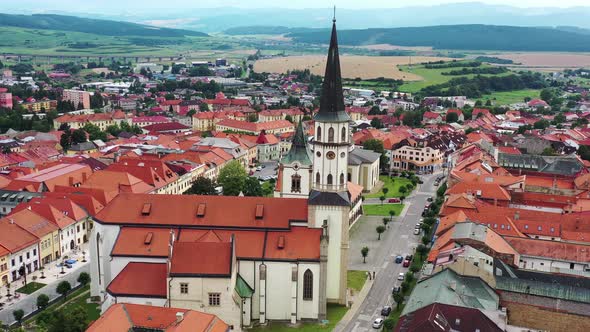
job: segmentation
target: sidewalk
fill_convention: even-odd
[[[342,331],[357,313],[364,302],[370,291],[374,283],[374,279],[367,279],[363,287],[359,293],[353,298],[353,303],[351,307],[336,326],[333,331],[338,332]]]
[[[36,309],[36,299],[41,294],[47,294],[51,300],[59,296],[56,291],[57,284],[65,279],[74,287],[77,283],[77,278],[81,272],[89,272],[89,256],[86,251],[85,257],[88,262],[82,262],[82,250],[76,252],[72,252],[69,256],[70,259],[75,259],[78,261],[73,264],[71,268],[64,267],[62,273],[62,268],[56,265],[61,263],[61,259],[52,262],[45,265],[43,270],[38,270],[27,275],[27,283],[35,282],[45,284],[45,286],[30,294],[18,293],[18,297],[15,298],[16,290],[24,286],[24,278],[15,281],[10,284],[10,291],[11,297],[7,297],[7,287],[0,287],[0,301],[3,305],[0,309],[0,321],[6,324],[14,322],[13,311],[20,309],[24,310],[26,315]],[[40,277],[44,274],[44,278]]]

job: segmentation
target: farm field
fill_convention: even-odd
[[[559,68],[573,68],[590,67],[590,54],[586,53],[553,53],[534,52],[530,53],[514,53],[494,54],[495,57],[511,60],[523,67],[533,68],[538,67],[546,67],[558,69]],[[510,67],[517,67],[519,66],[510,65]]]
[[[443,72],[448,72],[452,70],[459,70],[464,67],[450,68],[442,68],[432,69],[426,68],[422,65],[412,66],[405,65],[400,67],[400,70],[404,72],[422,77],[422,80],[404,83],[399,89],[402,92],[414,93],[428,86],[444,83],[454,78],[463,77],[468,77],[470,78],[476,76],[475,74],[461,75],[452,76],[450,75],[442,75]],[[493,76],[510,75],[509,71],[508,73],[493,75],[495,74],[484,74],[481,76]],[[492,67],[488,65],[482,64],[479,68]]]
[[[522,90],[518,90],[505,92],[496,92],[492,94],[483,96],[479,99],[483,101],[491,100],[494,105],[507,105],[517,103],[523,103],[525,98],[528,97],[532,99],[539,98],[540,96],[540,90],[530,89],[526,89]]]
[[[411,81],[421,80],[423,78],[418,74],[399,71],[398,66],[413,63],[419,63],[443,60],[449,60],[448,58],[434,57],[413,57],[401,56],[385,56],[381,57],[373,56],[340,56],[343,78],[359,78],[366,79],[382,77],[396,79],[401,79]],[[298,56],[280,57],[260,60],[255,63],[254,68],[256,72],[284,73],[289,70],[298,69],[310,69],[312,73],[323,76],[327,57],[323,56],[308,55],[306,56]]]

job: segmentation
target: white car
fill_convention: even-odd
[[[421,234],[421,230],[419,228],[415,228],[413,234],[415,235],[419,235]]]
[[[403,281],[405,278],[405,273],[402,272],[398,274],[398,278],[397,279],[401,281]]]
[[[259,165],[256,169],[257,171],[261,171],[262,169],[261,165],[260,167]]]
[[[372,326],[374,329],[378,329],[382,327],[383,325],[383,320],[384,322],[383,318],[376,318],[373,323]]]

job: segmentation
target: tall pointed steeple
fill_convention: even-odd
[[[336,19],[334,17],[325,73],[322,88],[319,111],[313,119],[317,121],[336,122],[347,122],[351,120],[345,110],[344,100],[342,88],[342,82],[339,55],[336,25]]]

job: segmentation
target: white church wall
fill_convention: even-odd
[[[264,262],[267,266],[266,291],[266,318],[270,320],[290,320],[291,316],[291,264],[283,262]]]
[[[298,280],[297,295],[298,299],[297,306],[297,319],[317,319],[319,312],[319,295],[320,287],[319,283],[320,279],[320,267],[319,263],[299,263],[298,268]],[[308,268],[313,274],[313,295],[312,300],[303,300],[303,283],[304,282],[303,275]]]

